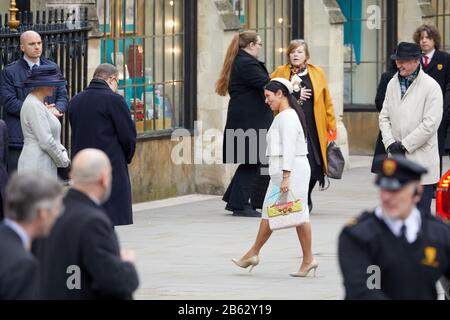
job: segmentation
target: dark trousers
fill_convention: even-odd
[[[308,203],[309,207],[312,207],[312,198],[311,196],[312,192],[316,185],[318,181],[314,179],[310,179],[309,185],[308,196]]]
[[[434,191],[435,185],[423,185],[424,190],[420,201],[417,206],[417,207],[422,213],[431,215],[431,205],[434,193]]]
[[[235,174],[232,179],[230,184],[223,197],[223,201],[227,202],[227,210],[233,211],[238,210],[243,210],[251,206],[249,202],[251,192],[251,188],[253,181],[257,176],[260,165],[241,164],[238,168]]]
[[[8,164],[8,174],[11,176],[13,172],[17,171],[18,163],[20,155],[22,151],[22,148],[18,147],[8,147],[8,160],[7,158]]]

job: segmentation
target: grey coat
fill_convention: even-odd
[[[60,141],[61,125],[59,121],[43,103],[33,95],[29,93],[23,104],[20,115],[22,129],[24,137],[24,146],[18,162],[18,174],[28,171],[37,171],[46,173],[57,178],[57,167],[65,168],[69,166],[70,162],[67,151]]]

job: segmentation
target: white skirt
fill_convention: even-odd
[[[309,218],[308,198],[308,194],[311,171],[307,156],[296,156],[294,164],[289,181],[289,192],[284,194],[280,194],[280,187],[282,180],[282,170],[278,170],[275,168],[270,168],[272,163],[280,163],[280,161],[269,161],[270,182],[265,198],[262,211],[262,219],[268,220],[268,208],[274,204],[280,198],[280,202],[284,202],[301,199],[304,207],[304,214]]]

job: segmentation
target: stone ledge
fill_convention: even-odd
[[[215,0],[214,3],[217,9],[219,15],[224,25],[224,30],[227,31],[235,31],[240,29],[241,27],[240,21],[239,19],[234,12],[231,3],[227,0]]]
[[[336,0],[322,0],[323,4],[324,5],[329,17],[329,23],[332,25],[339,24],[343,24],[347,21],[346,20],[343,14],[339,5]]]
[[[436,15],[436,11],[433,8],[431,2],[431,0],[421,0],[423,1],[418,0],[418,3],[421,11],[422,17],[426,18],[427,17],[432,17]]]

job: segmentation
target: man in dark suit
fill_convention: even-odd
[[[77,154],[73,160],[71,174],[73,185],[64,198],[65,212],[56,223],[49,237],[36,244],[34,251],[41,264],[42,292],[42,299],[61,300],[119,299],[131,299],[133,292],[137,289],[139,282],[138,277],[134,264],[134,252],[124,250],[120,251],[118,240],[115,234],[110,221],[101,205],[107,200],[111,193],[111,167],[110,162],[106,154],[99,150],[91,149],[85,149]]]
[[[8,157],[8,136],[7,127],[4,121],[0,119],[0,223],[4,216],[4,205],[3,207],[5,196],[5,190],[8,179],[7,161]]]
[[[0,77],[0,101],[3,106],[3,118],[8,127],[9,140],[8,165],[8,172],[11,173],[17,170],[18,159],[22,150],[24,141],[23,135],[20,122],[20,112],[24,101],[27,95],[31,92],[31,88],[24,88],[23,83],[29,76],[33,67],[41,65],[57,65],[53,62],[41,57],[42,53],[42,43],[41,36],[34,31],[29,30],[23,33],[20,38],[20,47],[23,54],[22,58],[6,66]],[[47,107],[52,111],[55,116],[60,117],[67,110],[68,96],[66,87],[59,87],[55,91],[52,97],[46,98]]]
[[[5,201],[6,217],[0,226],[0,300],[26,300],[39,298],[38,273],[38,263],[30,252],[31,243],[34,238],[48,235],[62,208],[62,185],[52,178],[33,173],[12,177],[6,191],[7,196]]]
[[[440,50],[441,44],[441,37],[439,32],[433,25],[421,25],[416,31],[413,36],[414,40],[421,48],[423,53],[423,57],[421,60],[422,67],[425,73],[432,77],[440,85],[444,99],[443,119],[438,131],[438,139],[440,159],[440,170],[442,176],[442,156],[449,151],[445,150],[445,146],[447,134],[447,130],[449,123],[446,119],[449,115],[450,107],[447,96],[450,95],[450,54]]]
[[[117,93],[118,85],[118,71],[115,66],[108,64],[102,64],[96,69],[93,79],[87,89],[73,98],[69,104],[69,117],[72,130],[72,158],[81,150],[88,148],[95,148],[104,151],[111,160],[113,180],[111,198],[103,205],[114,226],[133,224],[132,210],[131,187],[128,170],[128,165],[133,159],[136,143],[136,128],[124,98]]]

